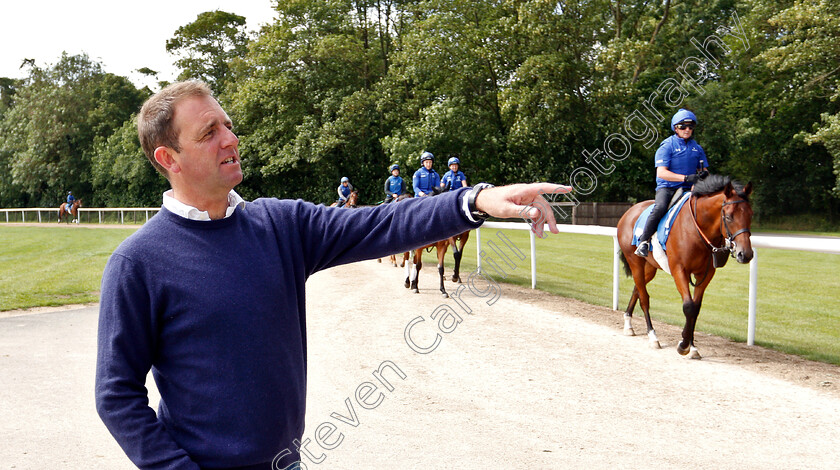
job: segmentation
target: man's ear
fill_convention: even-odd
[[[174,150],[165,146],[160,146],[155,149],[154,156],[155,160],[169,173],[176,173],[180,172],[180,167],[177,161],[174,157]]]

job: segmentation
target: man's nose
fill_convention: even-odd
[[[232,130],[226,128],[222,143],[224,147],[237,146],[239,142],[238,138]]]

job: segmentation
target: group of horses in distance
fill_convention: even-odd
[[[415,293],[419,293],[419,273],[423,265],[422,259],[424,253],[430,253],[434,248],[437,258],[437,265],[440,283],[439,287],[441,294],[445,299],[449,297],[445,287],[444,263],[446,254],[450,245],[455,260],[453,274],[451,278],[452,282],[461,283],[460,272],[460,266],[464,247],[469,239],[469,230],[456,235],[404,253],[394,254],[389,256],[391,264],[396,267],[404,267],[406,271],[404,286]],[[357,208],[358,195],[355,189],[348,198],[347,202],[342,208]],[[414,197],[408,193],[400,196],[390,203],[395,204]],[[335,208],[337,202],[330,206]],[[436,190],[435,195],[440,193]]]
[[[469,231],[464,232],[453,236],[401,254],[400,266],[397,265],[397,255],[391,255],[389,259],[394,267],[405,267],[406,273],[404,287],[415,293],[419,293],[419,273],[423,265],[422,261],[423,253],[429,253],[433,248],[436,253],[441,295],[445,298],[449,297],[445,287],[445,276],[444,272],[445,256],[448,248],[452,246],[454,262],[453,274],[451,278],[452,282],[461,283],[460,274],[460,266],[464,247],[469,239]],[[398,203],[413,196],[405,194],[397,198],[393,203]]]
[[[58,210],[58,222],[60,223],[63,221],[68,223],[72,222],[79,223],[78,213],[78,209],[82,206],[82,199],[75,199],[68,211],[68,203],[62,203]]]
[[[730,256],[740,263],[749,263],[754,255],[751,244],[750,231],[753,212],[749,200],[753,184],[743,185],[727,176],[710,175],[695,184],[687,201],[674,218],[666,244],[667,264],[681,298],[685,322],[677,348],[678,354],[699,360],[701,356],[694,342],[694,333],[704,294],[718,268],[723,267]],[[636,247],[632,242],[634,226],[640,214],[655,201],[649,200],[633,205],[621,218],[617,226],[617,236],[620,249],[619,255],[627,275],[633,278],[634,286],[629,303],[624,313],[624,335],[633,336],[632,317],[637,301],[644,312],[650,348],[661,348],[650,317],[650,298],[646,287],[662,267],[652,254],[643,258],[634,254]],[[406,267],[405,287],[419,294],[418,282],[423,253],[436,249],[440,281],[440,291],[444,297],[448,297],[444,284],[444,258],[448,248],[452,247],[455,264],[452,282],[461,282],[459,272],[462,253],[469,236],[469,231],[403,254],[391,255],[390,260],[393,266]],[[413,196],[403,194],[394,203]]]

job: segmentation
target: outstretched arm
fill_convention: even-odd
[[[573,189],[569,186],[547,183],[534,183],[532,184],[517,184],[499,187],[488,188],[480,192],[475,201],[476,208],[487,213],[492,217],[505,218],[522,218],[532,222],[532,229],[538,236],[543,237],[544,233],[544,224],[547,223],[552,233],[559,233],[553,212],[543,195],[562,194],[569,192]]]

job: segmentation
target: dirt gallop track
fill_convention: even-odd
[[[309,392],[305,446],[313,458],[323,459],[318,468],[478,468],[740,468],[838,468],[840,457],[840,396],[837,392],[840,369],[701,335],[698,340],[704,360],[690,361],[674,352],[679,330],[657,324],[664,350],[649,350],[645,337],[626,337],[621,334],[620,313],[505,285],[493,305],[487,283],[475,283],[481,297],[463,289],[459,301],[442,299],[437,292],[434,268],[421,273],[421,294],[413,294],[401,286],[402,270],[372,261],[341,267],[317,274],[308,282]],[[441,305],[460,315],[463,320],[434,347],[439,320],[446,314]],[[318,426],[322,433],[336,429],[324,442],[329,450],[315,443]],[[449,330],[455,323],[447,321],[442,328]]]
[[[402,287],[403,271],[371,260],[315,274],[307,283],[309,375],[307,421],[302,445],[308,469],[626,469],[682,468],[699,469],[840,469],[840,372],[837,368],[699,335],[703,361],[685,360],[674,351],[677,329],[656,325],[665,350],[648,350],[645,337],[623,337],[619,313],[506,285],[496,292],[483,282],[461,291],[458,299],[443,300],[437,291],[433,266],[421,273],[421,294],[414,294]],[[6,313],[0,319],[0,469],[133,469],[95,413],[93,395],[97,311],[96,307]],[[153,383],[149,383],[153,407],[157,401]]]

